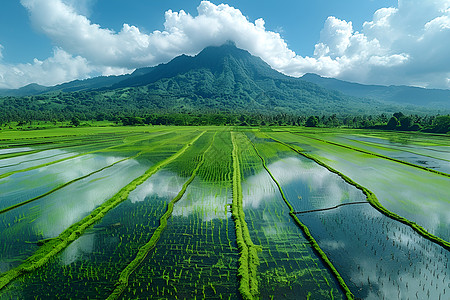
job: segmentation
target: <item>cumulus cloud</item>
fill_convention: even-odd
[[[450,45],[444,42],[450,40],[450,1],[446,0],[399,0],[398,7],[382,8],[375,12],[372,19],[363,24],[361,32],[355,31],[352,22],[331,16],[327,18],[312,56],[302,56],[289,49],[281,34],[267,30],[263,19],[249,20],[240,10],[225,4],[216,5],[208,1],[203,1],[198,5],[196,17],[182,10],[178,12],[168,10],[165,14],[164,30],[145,33],[135,26],[124,23],[119,33],[91,22],[84,11],[92,0],[75,1],[69,0],[21,0],[22,5],[28,10],[33,25],[50,38],[59,50],[71,57],[71,70],[78,70],[84,76],[93,71],[109,75],[130,72],[135,68],[154,65],[167,61],[180,54],[194,55],[207,46],[222,44],[228,40],[234,41],[236,45],[263,59],[275,69],[291,76],[300,76],[309,71],[325,76],[366,83],[391,84],[409,84],[425,86],[450,88],[450,60],[448,56]],[[71,76],[60,77],[61,82]],[[54,56],[47,61],[56,61]],[[30,64],[38,68],[39,63]],[[81,68],[81,61],[87,67]],[[5,80],[0,78],[0,84]]]
[[[74,57],[63,50],[55,47],[53,56],[43,61],[36,59],[32,63],[12,65],[6,64],[0,64],[0,88],[17,88],[32,83],[36,83],[47,86],[54,85],[65,81],[69,81],[81,78],[85,78],[93,71],[86,59],[79,56]]]

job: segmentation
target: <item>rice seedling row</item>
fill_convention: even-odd
[[[385,215],[410,226],[424,237],[432,240],[440,245],[449,249],[450,229],[445,225],[449,222],[446,213],[449,201],[446,186],[450,185],[450,180],[446,177],[371,156],[353,151],[328,144],[308,141],[316,149],[310,148],[309,152],[304,152],[293,146],[275,138],[274,134],[270,136],[276,141],[284,144],[300,154],[315,161],[340,176],[347,182],[363,191],[371,205]],[[361,168],[361,166],[370,166],[370,172]],[[357,183],[352,178],[357,178]],[[375,191],[376,195],[371,191]]]
[[[307,213],[298,216],[314,235],[319,245],[332,261],[356,297],[366,299],[445,299],[445,293],[448,293],[448,280],[450,273],[448,266],[450,252],[436,244],[422,237],[409,227],[387,217],[374,209],[359,205],[352,205],[333,210]]]
[[[230,198],[230,186],[224,182],[219,185],[201,178],[212,178],[206,175],[213,162],[208,162],[208,158],[213,158],[223,152],[224,147],[217,147],[217,143],[221,145],[226,144],[225,135],[218,133],[213,144],[205,154],[204,162],[198,170],[198,175],[187,188],[185,194],[174,206],[173,216],[167,222],[167,226],[155,248],[150,252],[141,265],[129,278],[129,289],[124,291],[123,298],[168,298],[183,299],[218,298],[233,299],[237,297],[237,260],[238,256],[234,233],[233,223],[226,209],[226,205]]]
[[[332,145],[345,148],[356,151],[366,154],[371,155],[385,159],[389,160],[409,166],[417,168],[434,173],[438,174],[443,176],[450,177],[450,174],[433,169],[428,168],[421,165],[411,163],[407,161],[400,160],[395,158],[383,155],[365,150],[358,148],[346,145],[343,144],[321,139],[314,137],[304,135],[300,135],[300,136],[319,141],[324,143],[328,143]],[[293,133],[297,135],[299,134],[297,133]]]
[[[153,174],[166,165],[177,158],[189,147],[190,142],[180,149],[177,153],[166,159],[154,165],[142,175],[133,180],[125,186],[111,198],[92,211],[92,213],[88,215],[81,220],[72,225],[63,231],[58,237],[53,239],[48,242],[37,251],[22,264],[2,274],[0,278],[0,289],[19,276],[25,273],[33,271],[47,263],[49,259],[64,249],[72,242],[78,238],[85,230],[98,221],[108,212],[126,199],[131,191],[144,182]],[[191,139],[191,143],[195,142],[204,132],[203,132]]]
[[[124,292],[128,285],[128,280],[130,276],[142,262],[146,257],[147,255],[156,245],[167,225],[168,219],[171,217],[175,203],[179,201],[184,194],[187,188],[196,176],[198,170],[204,161],[204,153],[202,153],[200,157],[191,155],[190,156],[186,155],[190,152],[194,152],[192,148],[184,154],[189,157],[179,160],[182,161],[189,162],[198,160],[197,165],[192,171],[191,177],[186,181],[178,194],[168,203],[167,210],[160,219],[160,223],[158,227],[154,232],[150,239],[146,244],[139,248],[139,250],[135,257],[120,274],[119,279],[114,290],[108,298],[109,299],[117,299]],[[177,159],[172,163],[177,165]],[[204,151],[207,152],[211,146],[211,145]],[[186,163],[182,165],[186,168]],[[197,141],[201,139],[200,137]]]
[[[133,158],[144,164],[153,164],[155,160],[162,160],[164,156],[170,155],[171,152],[164,145],[180,138],[176,135],[164,135],[164,139],[153,139],[149,140],[144,144],[140,143],[136,145],[122,147],[118,149],[103,150],[96,150],[95,153],[79,156],[79,157],[48,166],[26,172],[15,174],[6,178],[0,179],[0,185],[3,191],[0,197],[0,209],[4,209],[22,203],[27,203],[41,198],[69,184],[85,178],[114,165],[121,161]],[[164,155],[155,155],[155,152],[160,154]],[[129,158],[123,158],[124,154]]]
[[[449,253],[442,248],[418,235],[412,229],[385,216],[373,209],[369,209],[365,206],[354,205],[332,210],[306,213],[298,216],[316,237],[319,245],[333,262],[335,267],[339,270],[352,292],[359,298],[371,298],[375,297],[379,299],[408,298],[425,291],[424,298],[429,297],[431,289],[437,287],[438,292],[445,288],[445,281],[441,280],[440,285],[436,286],[438,279],[447,276],[448,271],[447,264]],[[402,283],[405,274],[415,273],[420,268],[427,268],[430,262],[425,253],[430,250],[439,262],[444,262],[440,268],[433,268],[434,275],[427,276],[427,280],[420,281],[420,285],[410,286],[413,281],[409,278]],[[284,190],[291,189],[285,178],[282,184]],[[314,202],[316,200],[303,196],[301,200]],[[386,286],[378,278],[383,278],[391,284]],[[431,299],[439,297],[439,293],[431,293]],[[297,176],[295,185],[298,185],[302,178]],[[284,173],[289,172],[289,168],[284,168]],[[298,168],[291,163],[292,169]],[[417,269],[412,270],[413,264]],[[385,259],[389,256],[393,259]],[[294,199],[298,198],[291,194]]]
[[[98,153],[104,151],[109,151],[113,149],[119,149],[125,146],[133,145],[134,144],[139,142],[140,141],[146,140],[149,138],[140,136],[137,140],[133,139],[130,141],[124,142],[123,144],[110,146],[102,149],[98,149],[89,151],[88,152],[80,153],[67,157],[56,160],[42,164],[37,165],[26,168],[3,173],[4,174],[0,174],[0,179],[13,175],[18,173],[25,172],[37,169],[58,163],[63,162],[67,160],[73,159],[87,154]],[[168,133],[162,133],[162,135],[163,135]]]
[[[289,214],[302,231],[314,250],[322,260],[324,264],[331,272],[335,276],[339,286],[345,294],[348,299],[353,299],[353,294],[351,293],[343,279],[326,255],[319,246],[307,227],[303,224],[300,221],[294,214],[294,209],[284,194],[283,190],[277,180],[273,175],[267,165],[263,156],[259,152],[255,144],[249,140],[256,154],[261,160],[263,166],[273,183],[273,189],[280,193],[282,199],[289,209]],[[321,291],[322,295],[316,295],[314,296],[324,298],[328,296],[334,299],[333,290],[327,292],[322,290],[320,285],[314,277],[315,284],[318,284],[318,288],[311,289],[316,292]],[[290,239],[295,239],[291,234],[290,238],[285,238],[285,244],[287,244]],[[320,275],[321,271],[318,264],[316,263],[317,271]],[[280,217],[273,223],[275,224],[282,221]],[[329,289],[330,285],[325,276],[324,277]],[[268,149],[267,145],[265,145],[260,149]],[[283,168],[284,172],[288,172],[289,168]],[[287,257],[289,257],[292,251],[287,252]],[[314,268],[309,267],[306,269],[310,270]],[[271,165],[277,164],[275,162]],[[276,225],[274,227],[278,229]],[[311,291],[307,292],[311,294]],[[340,296],[341,294],[335,295]],[[267,216],[265,218],[267,221]]]
[[[73,183],[81,180],[91,176],[104,170],[114,166],[115,165],[129,159],[135,159],[143,153],[139,151],[139,153],[131,157],[124,158],[115,162],[111,164],[96,170],[90,173],[77,178],[60,185],[53,189],[45,193],[35,197],[18,203],[2,209],[0,209],[0,214],[7,212],[11,210],[30,203],[37,200],[49,195]],[[5,201],[1,203],[0,204],[4,204]]]
[[[344,144],[351,147],[361,148],[366,151],[373,152],[407,162],[425,167],[430,169],[434,169],[444,173],[450,174],[450,156],[445,158],[446,155],[435,155],[440,152],[427,150],[420,147],[414,148],[410,147],[408,148],[392,143],[387,144],[379,143],[374,138],[362,138],[358,136],[350,135],[346,136],[337,136],[327,137],[325,138],[340,144]]]
[[[287,298],[336,299],[341,299],[345,296],[340,290],[339,285],[327,268],[318,258],[312,249],[309,241],[303,236],[302,232],[289,215],[289,210],[279,193],[277,186],[265,169],[261,160],[246,137],[242,136],[238,145],[244,150],[241,156],[245,165],[254,170],[248,171],[243,182],[244,198],[244,205],[247,221],[250,225],[250,233],[252,237],[263,250],[259,253],[261,264],[258,269],[260,284],[260,293],[263,298],[276,298],[280,296]],[[267,149],[274,155],[273,149]]]
[[[2,146],[7,149],[0,149],[0,161],[13,158],[32,155],[33,154],[37,154],[44,151],[74,147],[85,144],[95,145],[98,144],[117,143],[125,138],[129,138],[129,135],[108,137],[104,137],[97,135],[92,136],[77,138],[72,138],[68,139],[51,141],[22,144],[19,148],[14,148],[17,146],[13,144],[9,144]],[[25,145],[26,147],[22,147]]]
[[[0,142],[0,156],[35,150],[40,152],[0,160],[0,172],[17,167],[18,172],[0,180],[0,188],[10,186],[11,201],[7,193],[0,193],[0,207],[15,207],[0,213],[0,298],[48,298],[205,299],[259,299],[294,298],[317,299],[372,298],[445,299],[448,293],[449,244],[439,236],[448,231],[441,219],[433,235],[406,218],[415,201],[395,191],[381,195],[381,205],[372,190],[374,186],[377,196],[385,182],[378,177],[381,173],[398,185],[409,175],[414,183],[421,174],[425,183],[433,182],[437,189],[420,191],[417,197],[431,196],[432,204],[444,200],[447,177],[395,161],[402,158],[401,148],[359,140],[364,134],[322,129],[316,137],[310,129],[295,130],[294,135],[283,128],[268,128],[264,130],[232,129],[222,127],[206,128],[200,133],[197,128],[117,128],[117,135],[109,131],[89,135],[87,131],[54,131],[55,136],[45,141],[26,131],[22,140]],[[63,158],[59,151],[78,152],[79,157],[20,173],[33,164],[37,166]],[[366,188],[369,177],[354,171],[358,165],[367,165],[378,183]],[[445,141],[437,137],[426,148],[445,152]],[[423,150],[413,153],[420,140],[409,145],[407,157],[425,157]],[[385,201],[405,205],[400,212],[385,208]],[[78,175],[65,176],[63,171],[75,167]],[[429,210],[445,215],[440,209],[445,201]],[[14,183],[22,190],[14,195]]]

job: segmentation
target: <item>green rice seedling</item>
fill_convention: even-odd
[[[141,176],[137,178],[120,190],[116,195],[96,209],[88,216],[73,225],[61,233],[58,238],[53,240],[42,247],[24,263],[15,268],[8,271],[0,276],[0,290],[13,280],[25,273],[34,271],[44,265],[55,255],[61,251],[80,236],[85,230],[99,220],[109,211],[120,203],[127,199],[127,197],[131,191],[141,184],[158,170],[177,158],[188,148],[190,144],[187,144],[176,153],[176,154],[161,162],[154,165]],[[190,142],[193,143],[204,133],[200,133]]]
[[[327,164],[326,164],[314,156],[300,151],[292,146],[274,138],[273,140],[282,144],[286,146],[301,155],[314,161],[318,164],[324,167],[333,173],[337,174],[348,183],[354,186],[363,192],[366,196],[369,203],[376,209],[388,217],[400,222],[409,226],[418,233],[422,236],[440,245],[446,249],[450,250],[450,243],[447,241],[430,233],[421,226],[413,222],[390,211],[381,205],[377,197],[373,192],[360,184],[356,182],[349,177],[338,171]]]
[[[173,209],[175,203],[179,201],[184,194],[186,190],[189,185],[194,179],[196,175],[198,170],[202,164],[204,160],[204,153],[197,166],[193,171],[192,175],[188,180],[183,186],[181,190],[178,194],[168,205],[166,213],[162,216],[160,220],[160,224],[153,234],[151,238],[145,245],[140,248],[138,253],[133,261],[122,271],[117,285],[115,289],[108,299],[117,299],[121,295],[128,285],[128,279],[131,273],[140,265],[147,255],[149,251],[153,249],[160,238],[162,232],[166,227],[168,218],[171,216]],[[166,283],[167,285],[170,277],[165,277]],[[204,151],[207,152],[209,148]],[[164,279],[164,272],[163,277]]]

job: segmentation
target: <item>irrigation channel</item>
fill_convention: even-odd
[[[449,189],[450,183],[448,137],[353,130],[317,130],[293,128],[163,127],[93,128],[87,131],[76,128],[46,131],[0,139],[0,299],[90,299],[434,299],[448,299],[450,279]]]

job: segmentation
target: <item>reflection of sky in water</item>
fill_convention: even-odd
[[[28,147],[23,147],[19,148],[14,148],[4,149],[0,149],[0,155],[5,154],[9,154],[33,150],[32,148]]]
[[[405,146],[400,144],[387,142],[380,139],[351,136],[345,136],[343,137],[333,137],[333,141],[363,149],[376,153],[397,159],[443,172],[450,173],[450,147],[431,147],[434,149],[426,149],[429,147],[414,145]],[[361,141],[366,143],[356,142]]]
[[[40,215],[34,224],[36,232],[41,232],[45,238],[54,237],[58,235],[71,225],[80,220],[116,193],[135,178],[141,175],[147,170],[148,166],[141,165],[135,160],[127,160],[96,174],[66,187],[42,199],[41,210]]]
[[[6,178],[0,179],[0,186],[2,191],[0,195],[0,208],[4,208],[9,206],[32,198],[40,195],[64,183],[88,174],[111,164],[122,159],[122,157],[117,157],[89,154],[34,170],[26,172],[15,174]]]
[[[142,202],[148,197],[155,195],[161,198],[169,198],[171,199],[175,197],[181,189],[186,179],[178,176],[173,172],[165,170],[161,170],[153,175],[146,181],[130,193],[128,199],[133,203]]]
[[[187,217],[199,211],[203,221],[210,221],[214,219],[225,219],[228,217],[226,211],[226,206],[231,200],[231,188],[228,190],[222,186],[205,182],[196,177],[188,187],[184,195],[174,206],[173,215],[176,216],[183,216]]]
[[[416,142],[408,143],[402,143],[375,137],[359,136],[351,135],[349,138],[362,141],[371,143],[378,144],[402,151],[410,151],[421,154],[427,155],[441,159],[450,160],[450,147],[446,146],[437,146],[425,145],[413,144]]]
[[[332,261],[357,297],[369,299],[439,299],[439,293],[444,300],[443,290],[447,288],[450,271],[449,263],[450,253],[433,243],[421,237],[407,226],[386,217],[372,208],[364,205],[355,205],[340,208],[336,210],[319,213],[310,213],[299,216],[300,220],[309,228],[321,247]]]
[[[85,254],[93,252],[94,246],[94,234],[84,234],[70,244],[62,253],[60,257],[61,261],[64,265],[68,265],[76,261]]]
[[[389,210],[421,225],[428,231],[446,240],[450,240],[450,188],[450,179],[440,175],[435,174],[415,168],[379,158],[363,156],[353,152],[347,151],[341,151],[338,155],[323,151],[318,151],[317,154],[327,159],[327,163],[365,187],[374,192],[381,204]]]
[[[143,225],[149,223],[151,227],[155,228],[159,222],[159,217],[155,217],[151,214],[147,215],[147,212],[152,211],[152,206],[156,207],[160,207],[161,201],[168,202],[174,198],[181,189],[186,179],[178,176],[173,172],[163,169],[153,175],[129,194],[128,199],[109,212],[101,221],[97,223],[93,229],[87,231],[78,239],[62,252],[60,259],[62,264],[67,265],[82,259],[96,260],[100,257],[93,258],[88,255],[94,251],[97,251],[97,257],[100,252],[112,247],[116,256],[116,250],[124,248],[128,242],[135,242],[136,234],[130,233],[138,230],[146,230],[141,227],[136,227],[136,223]],[[105,230],[115,224],[118,226],[116,234],[111,237],[111,231]],[[133,215],[139,210],[138,206],[144,207],[145,214]],[[166,204],[161,211],[161,217],[166,208]],[[107,235],[107,239],[102,238],[102,235]],[[120,234],[126,234],[126,235],[119,238]],[[108,260],[107,256],[100,259]],[[122,229],[126,232],[119,233]],[[128,230],[122,228],[127,226]],[[146,233],[151,234],[150,230]]]
[[[273,198],[279,194],[278,190],[276,185],[270,177],[265,169],[261,169],[258,173],[254,175],[248,176],[242,181],[243,203],[243,208],[250,208],[257,209],[261,207],[265,202],[273,201]]]
[[[342,203],[356,201],[365,201],[365,197],[359,190],[348,184],[337,175],[311,161],[296,157],[289,157],[277,161],[268,165],[268,168],[281,186],[287,198],[296,210],[304,210],[330,207]],[[264,169],[259,172],[260,173],[246,177],[242,184],[244,208],[250,207],[255,208],[259,208],[262,203],[280,195],[276,185]]]
[[[20,170],[54,161],[60,159],[72,156],[79,153],[76,153],[64,151],[57,149],[47,150],[32,154],[26,155],[5,159],[0,159],[0,172],[4,173],[13,171]]]
[[[362,192],[345,182],[342,178],[323,167],[310,160],[302,158],[298,157],[289,157],[269,165],[268,167],[272,174],[280,184],[286,197],[294,207],[295,210],[306,210],[331,207],[343,203],[358,201],[365,201],[365,197]]]

